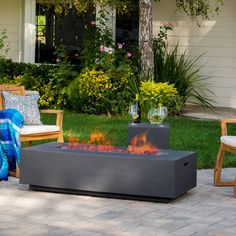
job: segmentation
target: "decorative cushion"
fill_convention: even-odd
[[[25,95],[25,93],[24,86],[19,86],[4,84],[0,84],[0,110],[1,110],[5,109],[4,104],[4,99],[2,93],[4,91],[10,92],[12,94],[21,95],[21,96]]]
[[[12,108],[17,110],[23,115],[25,122],[26,125],[41,125],[42,123],[40,120],[40,113],[38,108],[38,104],[39,96],[37,95],[25,96],[21,96],[12,94],[5,91],[2,92],[2,93],[4,97],[5,109],[10,108]]]
[[[236,136],[221,136],[220,141],[225,144],[233,147],[236,147]]]
[[[21,129],[20,134],[24,135],[40,133],[51,132],[59,131],[60,129],[60,127],[55,125],[26,125]]]

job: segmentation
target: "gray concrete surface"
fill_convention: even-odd
[[[236,198],[233,197],[233,187],[214,187],[212,183],[213,181],[213,170],[198,170],[198,184],[196,188],[171,203],[158,203],[126,200],[112,199],[73,195],[60,194],[34,191],[29,190],[27,185],[19,185],[17,178],[9,178],[9,181],[4,181],[0,182],[0,236],[8,236],[13,235],[22,236],[35,235],[58,236],[62,235],[75,236],[142,236],[164,236],[168,235],[175,236],[183,236],[187,235],[196,236],[227,236],[236,235]],[[235,178],[236,173],[236,168],[222,170],[225,179]]]
[[[214,109],[214,110],[209,109],[205,109],[205,110],[197,106],[189,106],[184,110],[183,115],[183,116],[188,117],[202,119],[209,119],[218,120],[224,118],[229,118],[236,117],[236,109],[230,108],[223,108],[219,107]]]

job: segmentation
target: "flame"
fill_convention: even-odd
[[[134,136],[131,140],[131,145],[128,146],[128,152],[136,154],[155,154],[159,152],[159,149],[155,146],[147,142],[147,133],[145,133],[143,134]]]
[[[80,143],[80,142],[79,138],[72,137],[68,137],[68,142],[71,143]]]
[[[72,132],[73,131],[69,130],[68,135],[69,135],[68,140],[69,144],[77,143],[81,143],[80,142],[79,138],[78,138],[72,136]]]
[[[71,137],[67,138],[69,143],[67,146],[63,146],[63,148],[68,149],[78,149],[86,151],[110,152],[123,152],[137,154],[148,154],[152,155],[158,153],[159,149],[153,145],[148,143],[147,138],[147,134],[145,133],[141,135],[134,136],[131,141],[131,145],[129,145],[127,149],[121,148],[114,146],[111,145],[111,141],[107,140],[106,135],[106,134],[100,131],[94,131],[90,136],[89,141],[86,141],[80,142],[79,138]]]
[[[103,152],[101,151],[110,152],[124,152],[124,149],[119,148],[111,145],[111,141],[107,140],[106,135],[105,133],[98,131],[94,131],[90,136],[89,140],[87,141],[83,140],[82,143],[79,139],[79,138],[72,137],[72,136],[68,138],[68,142],[69,142],[67,146],[63,146],[64,149],[68,148],[69,149],[78,149],[88,151],[98,151]]]
[[[94,131],[90,136],[89,142],[87,143],[94,144],[109,145],[111,145],[111,142],[110,141],[106,139],[106,134],[102,132],[98,131]]]

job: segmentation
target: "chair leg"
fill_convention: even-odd
[[[58,142],[64,142],[63,132],[61,131],[59,134],[57,141]]]
[[[10,176],[18,178],[20,177],[20,170],[18,165],[16,161],[16,171],[9,171],[8,174]]]
[[[217,158],[215,165],[214,172],[214,185],[217,186],[234,186],[234,180],[228,181],[221,181],[221,175],[224,158],[224,154],[225,152],[224,144],[221,143],[220,146]]]
[[[20,169],[17,163],[16,164],[16,170],[15,177],[19,178],[20,176]]]
[[[223,148],[223,144],[221,142],[220,147],[218,152],[217,159],[215,164],[214,173],[214,185],[217,186],[222,186],[221,179],[221,173],[223,162],[224,156],[224,152],[225,152]]]

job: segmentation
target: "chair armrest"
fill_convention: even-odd
[[[63,115],[64,111],[62,110],[40,110],[41,113],[54,114],[56,115],[56,125],[60,126],[61,131],[62,129]]]
[[[227,124],[230,123],[236,123],[236,118],[228,118],[220,120],[221,130],[221,136],[227,136],[227,132],[228,134],[227,129]]]

